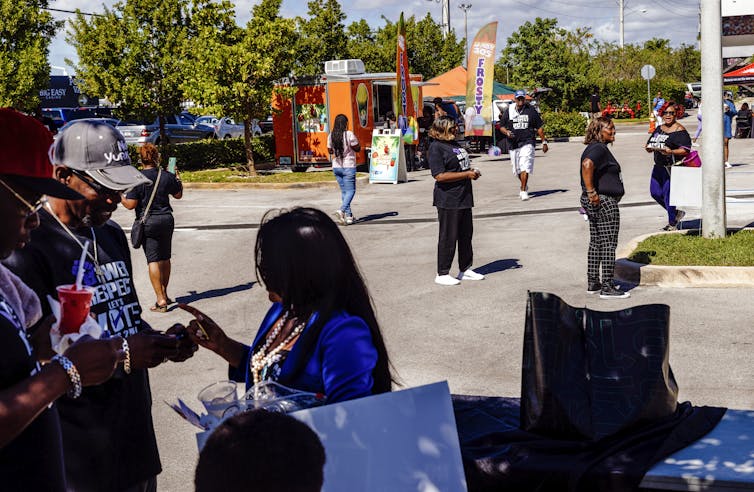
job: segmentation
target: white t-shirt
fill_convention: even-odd
[[[356,153],[352,147],[360,145],[358,139],[353,132],[347,130],[343,135],[344,141],[343,156],[340,158],[333,156],[332,165],[333,167],[354,168],[356,167]],[[328,135],[327,147],[333,149],[331,135]]]

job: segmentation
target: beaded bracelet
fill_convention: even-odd
[[[122,340],[122,351],[124,352],[125,356],[123,363],[123,369],[126,374],[131,374],[131,364],[130,349],[127,341],[125,337]]]
[[[51,360],[60,364],[64,369],[73,387],[67,392],[68,396],[75,399],[81,395],[82,391],[82,385],[80,375],[76,367],[68,358],[59,354],[54,356]]]

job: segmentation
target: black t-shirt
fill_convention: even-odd
[[[501,112],[501,122],[502,126],[511,131],[514,135],[508,138],[509,147],[514,149],[522,147],[526,145],[535,143],[535,138],[536,130],[540,128],[543,123],[539,114],[530,104],[524,104],[520,112],[515,109],[515,104],[511,103],[510,107],[514,108],[512,118],[509,112],[511,109]]]
[[[434,140],[430,145],[428,152],[428,159],[432,176],[436,176],[444,172],[458,172],[470,170],[470,159],[467,152],[454,141]],[[462,180],[442,183],[435,180],[433,199],[433,205],[439,208],[454,209],[464,209],[474,207],[471,180],[464,179]]]
[[[623,185],[620,165],[610,151],[606,144],[598,142],[591,142],[581,155],[580,164],[585,158],[589,158],[594,164],[594,172],[593,183],[598,194],[601,194],[619,198],[624,195],[624,189]],[[585,185],[582,176],[581,181],[582,193],[586,193]]]
[[[38,491],[65,492],[65,485],[60,424],[54,404],[43,411],[15,438],[6,445],[0,448],[0,490],[15,491]],[[39,366],[17,316],[0,292],[0,390],[4,390],[36,374],[39,370]]]
[[[128,376],[119,368],[111,379],[102,385],[85,388],[79,399],[60,398],[57,404],[62,428],[67,484],[74,490],[121,490],[158,474],[161,470],[151,415],[151,398],[147,370],[134,369]],[[86,259],[83,283],[95,288],[91,310],[99,324],[111,333],[127,337],[149,327],[141,318],[141,309],[133,283],[129,247],[124,233],[114,221],[108,221],[105,225],[95,228],[96,245],[99,275],[90,257]],[[40,227],[31,233],[32,240],[24,249],[15,251],[4,263],[38,294],[46,314],[50,311],[46,295],[56,296],[55,286],[74,283],[82,248],[62,228],[47,210],[40,211]],[[90,228],[72,230],[81,243],[93,239]]]
[[[662,126],[658,126],[647,142],[647,147],[660,149],[667,147],[674,150],[683,147],[691,148],[691,137],[685,129],[669,133],[665,133],[662,129]],[[680,162],[683,158],[670,155],[665,155],[659,152],[653,152],[654,160],[655,165],[664,166],[671,166]]]
[[[170,204],[169,197],[182,191],[182,184],[178,180],[174,174],[163,170],[161,174],[160,181],[152,204],[150,210],[150,215],[170,214],[173,210]],[[142,174],[152,181],[153,185],[140,185],[129,192],[125,198],[140,200],[136,208],[136,217],[141,217],[150,197],[157,179],[158,172],[158,168],[142,169]]]
[[[591,111],[592,113],[596,113],[600,111],[599,106],[599,102],[600,98],[598,94],[595,93],[590,96]]]

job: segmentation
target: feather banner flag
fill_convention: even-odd
[[[491,136],[493,124],[492,100],[497,22],[491,22],[480,29],[473,41],[468,58],[466,96],[466,117],[465,136]]]

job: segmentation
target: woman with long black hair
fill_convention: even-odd
[[[213,351],[229,362],[231,378],[246,383],[247,388],[261,381],[270,380],[299,390],[325,394],[328,402],[337,402],[390,391],[392,379],[388,355],[366,285],[357,267],[348,244],[335,223],[322,211],[311,208],[297,208],[270,218],[270,211],[266,214],[258,233],[255,248],[255,265],[258,279],[265,287],[272,303],[251,345],[245,345],[228,337],[222,329],[208,317],[192,307],[182,306],[197,317],[189,325],[190,336],[196,343]]]
[[[350,205],[355,193],[356,161],[356,153],[361,150],[358,139],[353,132],[348,130],[348,119],[344,114],[338,114],[335,119],[332,132],[328,137],[327,145],[329,154],[333,155],[332,162],[332,168],[341,191],[342,205],[335,213],[337,220],[344,225],[351,225],[354,221]]]

